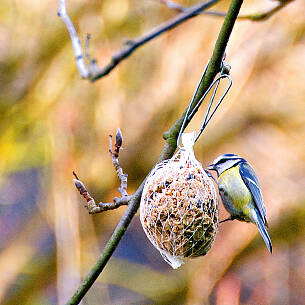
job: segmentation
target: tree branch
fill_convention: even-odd
[[[203,11],[211,7],[221,0],[209,0],[211,1],[202,4],[202,3],[190,7],[183,12],[179,14],[171,19],[161,24],[142,36],[136,39],[127,41],[126,46],[114,55],[111,59],[110,63],[103,68],[96,72],[96,76],[92,76],[91,81],[94,81],[106,75],[118,65],[121,61],[127,57],[134,51],[139,47],[162,34],[165,32],[170,30],[184,22],[198,15]]]
[[[76,63],[80,74],[83,78],[87,78],[94,82],[110,73],[118,64],[132,53],[138,48],[149,41],[174,28],[189,19],[199,15],[202,11],[211,7],[221,0],[211,0],[208,2],[195,5],[188,8],[183,12],[177,15],[171,19],[159,25],[147,33],[136,39],[127,41],[125,46],[115,54],[112,57],[110,62],[106,66],[99,68],[95,60],[89,60],[89,65],[86,64],[80,41],[78,37],[75,29],[67,13],[65,0],[59,0],[59,5],[58,14],[63,20],[69,32],[76,59]]]
[[[82,78],[88,78],[90,74],[85,61],[84,59],[82,47],[76,31],[72,22],[68,14],[67,13],[66,7],[65,0],[59,0],[58,16],[61,17],[66,26],[69,33],[72,44],[74,51],[76,61],[76,65],[80,74]]]
[[[197,92],[194,98],[193,104],[190,110],[190,113],[195,114],[198,109],[192,113],[192,111],[198,103],[200,99],[204,94],[211,84],[217,73],[220,71],[221,67],[222,60],[225,54],[225,50],[231,33],[239,12],[241,6],[243,1],[241,0],[233,0],[224,20],[223,24],[218,36],[211,59],[210,60],[206,71],[205,76],[201,81]],[[176,148],[176,140],[178,135],[185,116],[186,110],[184,112],[172,126],[169,130],[163,134],[163,137],[167,142],[162,152],[160,160],[170,158],[174,152]],[[186,121],[186,127],[192,117]],[[240,3],[240,7],[236,2]]]
[[[145,181],[144,180],[135,193],[131,197],[127,208],[124,214],[98,260],[75,293],[67,303],[70,305],[78,304],[93,284],[106,265],[119,243],[127,228],[138,209]],[[196,96],[196,101],[198,101],[208,87],[212,82],[214,77],[219,71],[224,52],[234,25],[243,2],[243,0],[232,0],[232,1],[215,44],[214,51],[208,66],[207,72],[200,85],[201,85]],[[162,152],[159,160],[167,159],[173,155],[176,147],[176,141],[179,131],[179,127],[182,123],[185,112],[171,128],[167,134],[167,141]]]
[[[180,12],[180,14],[161,24],[149,32],[136,39],[127,41],[125,47],[115,53],[108,64],[101,68],[99,68],[95,59],[91,59],[88,53],[82,49],[81,43],[74,26],[67,12],[65,0],[59,0],[58,16],[60,16],[67,27],[73,47],[76,60],[76,65],[82,78],[88,79],[93,82],[107,75],[122,61],[134,52],[138,48],[153,39],[179,25],[187,20],[200,14],[204,14],[219,17],[225,17],[226,13],[215,11],[205,11],[221,0],[210,0],[209,2],[202,4],[198,4],[190,7],[186,7],[171,0],[160,0],[170,8]],[[243,15],[241,15],[237,18],[241,20],[263,21],[269,18],[281,9],[294,0],[280,0],[277,6],[265,12]]]
[[[102,202],[96,203],[94,199],[89,193],[84,184],[79,179],[76,173],[73,170],[73,175],[74,175],[76,179],[73,179],[73,181],[80,194],[84,197],[87,203],[86,204],[85,208],[88,210],[89,214],[94,214],[99,213],[101,212],[115,209],[123,205],[128,205],[130,201],[131,197],[127,195],[122,196],[121,198],[115,197],[112,203],[104,203]]]
[[[245,15],[241,15],[239,19],[244,20],[259,21],[263,21],[271,17],[272,16],[281,9],[293,1],[295,0],[283,0],[285,1],[280,1],[278,5],[271,9],[265,12],[251,14]]]
[[[264,21],[269,18],[274,15],[274,14],[294,0],[281,0],[283,1],[279,1],[278,5],[271,9],[267,10],[268,11],[258,13],[241,15],[238,16],[238,20]],[[168,8],[172,9],[178,12],[184,12],[189,8],[187,7],[182,5],[174,2],[170,0],[161,0],[161,2],[165,4]],[[227,13],[215,11],[204,11],[200,14],[209,15],[210,15],[218,17],[225,17]]]
[[[109,136],[109,151],[111,155],[113,164],[119,178],[121,182],[121,186],[118,189],[121,194],[121,198],[115,197],[112,203],[104,203],[102,202],[96,203],[94,199],[90,194],[85,186],[83,182],[80,181],[76,173],[73,170],[73,175],[76,177],[73,180],[74,183],[81,196],[83,196],[86,201],[86,205],[85,207],[89,212],[89,214],[94,214],[109,210],[115,209],[123,205],[128,205],[131,199],[127,192],[127,174],[124,174],[122,169],[119,163],[118,156],[119,158],[119,152],[123,142],[122,132],[119,128],[116,135],[116,141],[113,150],[112,141],[112,135]]]

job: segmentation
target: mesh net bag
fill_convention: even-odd
[[[140,206],[140,221],[147,236],[152,243],[160,252],[165,261],[171,265],[174,269],[180,267],[185,257],[194,257],[205,255],[210,249],[218,230],[219,213],[216,192],[213,184],[201,165],[194,156],[193,147],[196,135],[193,133],[184,133],[182,137],[183,148],[178,151],[171,159],[158,163],[148,176],[143,191]]]

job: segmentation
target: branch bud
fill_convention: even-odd
[[[115,147],[119,148],[121,147],[123,142],[123,138],[120,128],[118,128],[116,135],[116,140]]]

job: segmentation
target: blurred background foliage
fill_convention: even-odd
[[[72,182],[72,169],[76,171],[97,200],[110,201],[117,193],[118,182],[108,151],[108,135],[121,128],[125,140],[120,160],[129,177],[128,191],[132,193],[154,165],[163,146],[162,133],[167,130],[186,106],[211,53],[222,22],[221,18],[206,16],[197,17],[145,45],[117,67],[110,75],[94,83],[80,79],[76,69],[70,41],[62,20],[57,18],[57,1],[20,1],[2,0],[0,6],[0,225],[0,304],[62,304],[70,297],[96,260],[124,211],[126,207],[93,216],[88,215]],[[304,18],[304,2],[296,0],[264,22],[238,21],[235,27],[227,51],[227,60],[232,66],[233,87],[221,108],[195,146],[195,154],[205,167],[220,153],[232,152],[242,155],[252,163],[260,178],[266,203],[274,252],[270,256],[254,225],[236,222],[222,224],[210,253],[204,257],[191,260],[178,270],[172,271],[144,236],[137,214],[103,273],[84,299],[84,304],[301,304],[305,301],[305,231],[305,165],[304,142],[305,135]],[[118,0],[88,1],[67,1],[69,13],[82,39],[88,31],[93,37],[90,47],[92,54],[103,66],[126,39],[135,37],[176,14],[157,0]],[[242,13],[260,12],[276,5],[276,1],[262,0],[244,2]],[[223,11],[227,8],[229,1],[222,1],[216,8]],[[190,129],[198,127],[202,109]],[[190,5],[196,2],[184,0],[179,3]],[[228,216],[221,206],[221,218]]]

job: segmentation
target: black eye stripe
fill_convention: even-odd
[[[235,164],[245,161],[243,158],[237,157],[233,158],[227,157],[229,158],[225,158],[221,159],[214,164],[217,166],[223,164],[229,161],[234,161],[237,163]]]
[[[222,159],[217,162],[216,165],[219,165],[224,163],[230,160],[232,160],[232,158],[228,158],[226,159]]]

